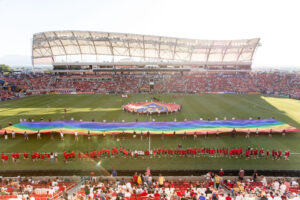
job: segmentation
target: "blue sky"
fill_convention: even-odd
[[[254,67],[277,67],[300,66],[300,30],[299,26],[300,12],[300,1],[296,0],[209,0],[205,1],[199,0],[109,0],[105,1],[99,0],[0,0],[0,63],[30,65],[31,47],[31,41],[33,33],[56,30],[81,30],[104,31],[132,33],[203,39],[244,39],[260,37],[262,46],[257,51],[254,58]]]

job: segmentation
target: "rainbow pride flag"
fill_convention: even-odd
[[[270,132],[271,128],[273,132],[281,132],[284,130],[287,132],[295,132],[300,130],[287,124],[273,119],[261,119],[259,120],[231,120],[207,121],[201,120],[173,122],[143,122],[111,123],[92,122],[72,121],[30,122],[21,122],[12,126],[5,128],[0,131],[3,135],[4,132],[10,133],[13,131],[20,134],[24,134],[25,130],[29,134],[35,134],[38,130],[42,133],[58,132],[62,132],[66,134],[72,134],[75,132],[85,135],[89,132],[94,135],[127,133],[131,134],[135,131],[137,134],[149,132],[152,134],[173,134],[175,130],[176,134],[184,134],[185,132],[188,134],[210,134],[232,132],[233,128],[238,132],[248,132],[248,130],[254,133],[257,129],[261,132]]]

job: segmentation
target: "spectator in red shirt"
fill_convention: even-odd
[[[224,172],[222,168],[221,168],[219,172],[219,176],[222,176],[220,177],[224,176]]]
[[[229,192],[225,198],[225,200],[232,200],[231,195],[230,197],[230,193]]]

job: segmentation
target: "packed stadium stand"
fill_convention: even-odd
[[[153,200],[166,199],[170,200],[181,199],[217,199],[222,200],[235,199],[239,200],[243,199],[247,200],[258,199],[271,199],[278,200],[283,199],[294,200],[299,199],[299,180],[292,178],[282,178],[258,176],[255,172],[252,177],[243,175],[244,171],[242,168],[237,176],[225,176],[222,170],[218,173],[209,172],[203,176],[197,177],[175,177],[153,176],[147,173],[143,174],[136,173],[131,177],[119,177],[115,176],[109,177],[105,176],[99,177],[44,177],[46,178],[36,177],[29,178],[23,177],[16,177],[2,178],[1,189],[1,199],[34,199],[38,200],[55,199],[109,199],[142,200]]]
[[[108,73],[106,74],[99,74],[79,75],[75,74],[63,75],[39,74],[29,74],[5,75],[0,78],[25,90],[27,95],[34,94],[38,94],[57,93],[61,94],[82,93],[89,93],[94,94],[99,93],[103,94],[112,93],[139,93],[143,92],[164,93],[221,93],[244,94],[259,94],[282,95],[292,98],[300,99],[300,74],[294,73],[260,73],[256,72],[242,73],[226,73],[222,72],[214,73],[204,73],[199,73],[175,74],[163,73],[149,74],[138,73],[125,75]],[[13,91],[2,89],[1,90],[1,97],[3,100],[16,95]],[[154,84],[152,89],[150,85],[150,79]]]
[[[99,93],[103,94],[112,93],[140,93],[144,92],[161,93],[224,93],[247,94],[265,94],[280,95],[300,99],[300,73],[268,72],[251,72],[251,66],[255,52],[260,45],[259,38],[240,40],[202,40],[120,33],[81,31],[51,31],[38,33],[33,35],[32,50],[32,61],[33,65],[48,64],[53,65],[53,70],[48,73],[16,74],[5,75],[0,78],[10,84],[22,89],[23,93],[27,95],[56,93],[60,94],[91,93]],[[1,100],[9,99],[16,94],[13,92],[1,89]]]

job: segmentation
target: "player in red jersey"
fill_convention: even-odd
[[[102,156],[102,150],[100,150],[97,152],[97,156],[100,157]]]
[[[240,155],[240,153],[239,149],[237,149],[236,148],[235,153],[237,159]]]
[[[97,158],[97,154],[98,155],[96,150],[94,150],[93,153],[95,160]],[[75,153],[71,152],[71,155],[73,159],[75,157]]]
[[[277,153],[278,157],[277,156],[278,160],[280,160],[282,153],[282,151],[280,149]]]
[[[254,155],[254,151],[251,147],[250,151],[250,155],[252,159]]]
[[[23,159],[28,159],[28,153],[24,152],[23,155]]]
[[[209,156],[209,148],[204,148],[205,152],[205,156]]]
[[[72,150],[71,155],[72,159],[75,160],[75,152],[73,151]]]
[[[42,160],[44,160],[44,154],[43,153],[39,153],[39,158]]]
[[[209,157],[212,157],[213,153],[213,148],[209,148]]]
[[[89,155],[90,158],[93,158],[93,152],[90,152]],[[113,155],[113,154],[112,153],[112,155]]]
[[[36,152],[34,153],[35,155],[36,161],[38,159],[40,155],[38,155],[40,154]]]
[[[183,155],[183,150],[182,149],[178,149],[178,155],[181,156]]]
[[[286,156],[286,158],[284,159],[289,160],[290,155],[290,151],[289,150],[285,152]]]
[[[19,161],[20,155],[19,153],[15,153],[15,161]]]
[[[200,146],[197,150],[197,153],[200,157],[201,153],[201,150]]]
[[[153,157],[155,158],[157,154],[157,150],[155,149],[153,149]]]
[[[186,151],[189,156],[191,153],[191,149],[189,148],[187,148]]]
[[[7,155],[3,153],[1,153],[2,161],[3,163],[7,163],[8,161],[8,155]]]
[[[228,157],[228,149],[226,148],[224,148],[224,156],[227,157]]]
[[[217,149],[215,148],[213,148],[213,156],[216,157],[217,157]]]
[[[243,155],[243,149],[244,148],[240,147],[239,152],[240,157],[244,156]]]
[[[167,155],[167,149],[163,148],[165,149],[162,149],[162,154],[165,158]]]
[[[50,159],[50,153],[45,153],[45,157],[48,159]]]
[[[150,153],[149,150],[145,150],[144,153],[145,157],[147,157],[148,158]]]
[[[230,150],[232,151],[232,157],[234,158],[236,153],[235,149]]]
[[[160,148],[158,149],[157,150],[157,155],[160,159],[161,155],[161,151],[162,152]]]
[[[68,157],[67,153],[65,152],[63,152],[64,159],[65,163],[67,163]]]
[[[205,148],[201,148],[201,156],[205,156]]]
[[[287,151],[285,151],[284,156],[285,160],[287,160]]]
[[[246,159],[249,159],[249,156],[250,152],[247,148],[246,153]]]
[[[195,148],[193,149],[192,150],[192,154],[195,159],[197,153],[197,149]]]
[[[218,147],[216,150],[216,157],[219,157],[220,155],[220,149]]]
[[[162,147],[161,152],[162,157],[165,157],[167,153],[167,149],[163,148]]]
[[[67,154],[68,161],[72,160],[72,154],[73,153],[69,152]]]
[[[266,153],[266,159],[268,159],[270,154],[269,150],[267,150]]]
[[[31,153],[31,160],[34,162],[36,158],[36,157],[35,153]]]
[[[72,153],[70,151],[68,154],[68,161],[72,160]]]
[[[15,162],[15,153],[12,153],[11,156],[12,162]]]
[[[129,155],[129,151],[128,151],[125,149],[123,149],[123,155],[128,156]]]
[[[257,147],[254,151],[254,159],[257,159],[258,152]]]
[[[174,151],[171,149],[169,149],[169,154],[172,158],[173,157]]]
[[[187,152],[186,148],[185,150],[184,148],[182,151],[182,156],[186,156]]]

